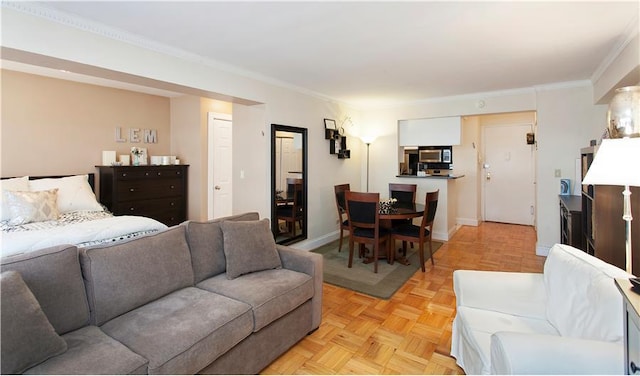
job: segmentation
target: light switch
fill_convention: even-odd
[[[240,170],[240,178],[243,179],[245,178],[245,172],[244,170]]]
[[[554,176],[557,177],[561,177],[561,169],[555,169]]]

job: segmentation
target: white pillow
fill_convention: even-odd
[[[104,211],[103,207],[97,201],[95,195],[88,182],[88,175],[78,175],[62,178],[53,178],[37,179],[29,181],[30,191],[40,191],[58,188],[58,196],[57,203],[60,214],[82,210],[99,211]]]
[[[19,225],[34,222],[40,222],[44,221],[55,220],[59,217],[59,213],[56,202],[58,189],[32,192],[28,191],[6,191],[6,199],[9,212],[11,217],[9,221],[9,225]]]
[[[7,179],[0,180],[0,220],[9,220],[10,218],[9,210],[5,202],[5,191],[30,191],[28,176],[23,177]]]
[[[618,342],[623,340],[623,312],[622,297],[614,283],[614,278],[628,278],[633,276],[618,268],[568,245],[556,244],[551,248],[544,265],[544,277],[547,294],[547,318],[562,336],[603,341]]]

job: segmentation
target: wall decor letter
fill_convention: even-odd
[[[140,129],[138,128],[130,128],[129,131],[129,136],[130,142],[135,143],[141,142],[140,141],[139,135]]]
[[[144,129],[143,138],[143,142],[146,143],[157,143],[157,130],[153,129]]]
[[[128,141],[126,139],[121,137],[121,129],[120,127],[116,127],[115,130],[115,141],[118,142],[124,142]]]

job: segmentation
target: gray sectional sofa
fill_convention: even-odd
[[[2,373],[59,374],[188,374],[198,373],[241,374],[257,373],[310,332],[318,328],[321,318],[322,284],[322,259],[320,255],[274,244],[267,220],[259,220],[255,212],[208,222],[187,222],[157,233],[129,241],[80,249],[73,246],[59,246],[3,259],[1,263],[1,355]]]

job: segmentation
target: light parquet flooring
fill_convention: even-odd
[[[456,365],[455,359],[449,356],[451,340],[451,327],[455,312],[455,299],[452,283],[452,272],[457,269],[491,270],[533,272],[541,272],[545,258],[535,255],[536,234],[534,227],[484,222],[477,227],[463,226],[439,249],[434,258],[435,268],[428,259],[426,273],[418,270],[394,295],[390,300],[383,300],[324,283],[323,318],[319,329],[306,337],[262,371],[262,374],[464,374],[463,370]]]

